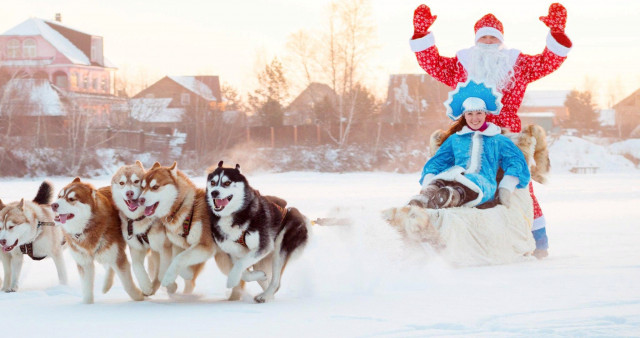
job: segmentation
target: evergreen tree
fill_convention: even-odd
[[[581,92],[573,89],[567,96],[565,104],[569,112],[569,119],[567,125],[567,127],[575,128],[582,131],[591,131],[599,127],[598,116],[598,112],[595,105],[590,91],[585,91]]]
[[[289,84],[287,80],[284,76],[283,67],[280,61],[275,57],[270,64],[266,65],[264,70],[258,76],[258,81],[259,87],[255,90],[253,94],[249,94],[249,103],[254,110],[260,117],[262,124],[269,126],[278,126],[283,124],[283,109],[284,103],[288,97]]]

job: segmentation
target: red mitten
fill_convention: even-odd
[[[548,16],[541,16],[540,19],[547,27],[549,27],[552,33],[563,33],[565,29],[567,17],[567,12],[566,8],[562,5],[558,3],[552,3],[549,8],[549,12]]]
[[[413,21],[414,25],[414,34],[413,39],[419,38],[425,36],[428,32],[429,28],[433,23],[436,20],[437,16],[432,15],[428,6],[423,4],[418,6],[414,12],[414,17]]]

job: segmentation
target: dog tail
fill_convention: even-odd
[[[51,203],[53,196],[53,185],[51,182],[47,181],[43,181],[39,188],[37,193],[34,199],[32,200],[37,204],[46,205]]]

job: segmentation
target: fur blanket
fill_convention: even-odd
[[[400,233],[407,244],[418,246],[428,245],[441,255],[447,262],[456,266],[468,266],[502,264],[532,259],[531,254],[536,247],[531,232],[533,221],[533,205],[528,189],[516,189],[512,195],[510,208],[500,205],[487,209],[467,208],[463,207],[443,209],[426,209],[414,206],[407,206],[383,210],[383,218]],[[539,182],[545,182],[549,167],[548,154],[544,130],[538,126],[529,125],[519,134],[505,134],[511,137],[523,152],[531,170],[533,179]],[[438,136],[437,131],[431,139],[433,153]]]

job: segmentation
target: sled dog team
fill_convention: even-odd
[[[208,171],[206,189],[198,188],[174,163],[169,168],[156,163],[147,171],[140,161],[132,165],[121,166],[112,177],[111,186],[98,188],[77,178],[62,188],[54,201],[52,184],[46,181],[42,183],[34,199],[3,204],[0,200],[0,243],[4,274],[2,291],[11,292],[18,290],[20,272],[25,254],[37,261],[51,256],[55,263],[60,283],[67,284],[67,277],[62,252],[67,246],[76,263],[81,280],[84,303],[94,303],[94,261],[103,264],[106,270],[102,292],[106,293],[113,286],[114,275],[118,276],[124,289],[133,300],[139,301],[154,294],[161,285],[171,294],[177,291],[176,279],[180,276],[184,281],[184,293],[191,293],[206,261],[213,256],[219,269],[227,276],[227,287],[233,289],[228,300],[239,300],[246,282],[257,281],[264,291],[253,298],[259,303],[270,301],[279,288],[283,271],[290,258],[302,251],[310,235],[310,222],[295,208],[288,208],[286,200],[273,196],[264,196],[250,186],[237,164],[234,168],[223,167],[223,161]],[[125,252],[127,246],[130,250],[131,264]],[[131,271],[137,281],[136,287]]]

